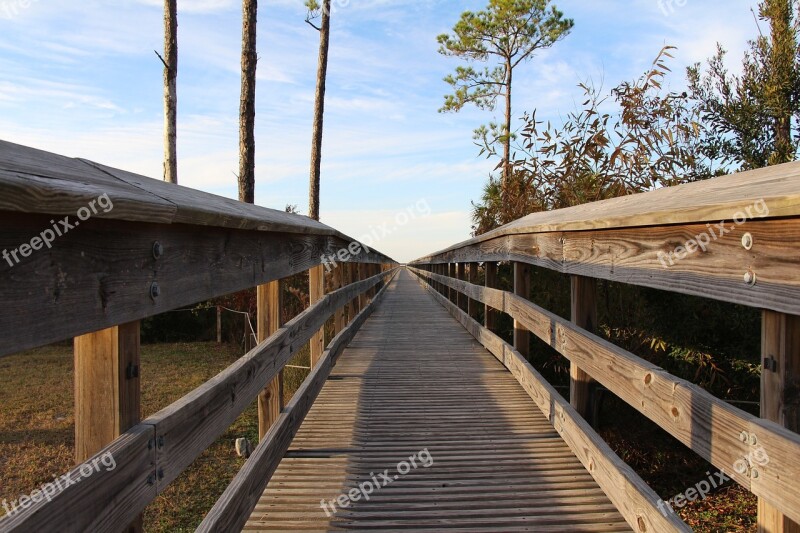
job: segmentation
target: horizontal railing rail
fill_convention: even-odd
[[[0,251],[6,251],[0,262],[0,276],[5,313],[0,314],[0,356],[18,352],[133,321],[298,274],[323,263],[330,269],[336,263],[396,264],[390,258],[329,227],[308,218],[250,205],[96,164],[52,154],[0,141]]]
[[[800,520],[800,493],[795,489],[800,478],[800,435],[769,421],[755,417],[717,398],[700,387],[670,374],[663,369],[583,329],[521,297],[505,291],[483,287],[416,268],[412,270],[423,278],[447,286],[470,298],[506,313],[533,334],[590,375],[609,390],[709,462],[756,495],[767,499],[795,520]],[[769,463],[757,464],[753,455],[759,447],[769,451]],[[742,433],[748,434],[748,439],[742,440]],[[658,497],[651,502],[656,506]]]
[[[412,262],[410,267],[464,326],[517,375],[526,359],[529,332],[570,360],[570,401],[582,417],[589,417],[589,387],[594,379],[678,440],[759,497],[759,526],[765,530],[783,531],[784,521],[800,522],[800,468],[796,459],[800,454],[796,412],[800,326],[800,196],[800,162],[549,212],[538,213]],[[693,385],[595,335],[597,278],[744,305],[762,310],[762,418],[749,415]],[[530,265],[572,276],[572,321],[565,320],[529,301]],[[522,359],[506,356],[511,348],[491,332],[500,311],[514,319],[514,348]],[[498,289],[497,263],[510,262],[514,269],[514,291]],[[526,387],[545,413],[554,418],[553,409],[541,401],[539,389]],[[657,502],[652,491],[642,491],[651,519]],[[477,303],[485,305],[485,327],[477,323]],[[618,491],[606,478],[607,494],[617,503]],[[619,507],[634,529],[638,529],[630,509]],[[476,285],[482,263],[486,287]]]
[[[282,457],[332,364],[375,307],[385,285],[397,273],[396,261],[329,227],[308,218],[241,203],[82,160],[72,159],[0,141],[0,249],[5,251],[0,267],[0,290],[6,311],[0,316],[0,357],[75,337],[76,383],[76,453],[78,465],[54,484],[53,490],[26,499],[0,522],[0,531],[118,531],[133,523],[133,530],[141,530],[140,514],[258,398],[260,430],[268,436],[257,446],[257,456]],[[139,421],[139,319],[257,286],[260,343],[218,375],[147,419]],[[269,387],[279,382],[282,369],[310,340],[311,374],[287,407]],[[280,281],[308,270],[310,307],[285,324],[276,326],[282,313]],[[334,334],[323,353],[326,325],[330,320]],[[243,482],[252,488],[267,481],[249,476]],[[114,469],[96,468],[104,459],[113,458]],[[254,459],[246,463],[243,472],[251,472]],[[326,270],[332,290],[326,291]]]
[[[657,531],[692,531],[676,514],[662,513],[658,507],[658,496],[631,467],[624,463],[580,415],[533,367],[518,351],[472,318],[457,305],[436,291],[431,291],[435,298],[453,314],[471,334],[489,350],[515,377],[597,482],[633,529],[640,532]],[[433,275],[414,267],[410,269],[423,279],[436,280],[449,285],[449,278]],[[459,285],[453,284],[457,290]]]

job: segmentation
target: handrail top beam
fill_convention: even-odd
[[[448,252],[493,239],[510,235],[664,226],[732,220],[737,213],[749,207],[758,219],[800,217],[800,161],[749,171],[741,172],[686,184],[589,203],[557,210],[533,213],[494,230],[417,259],[413,263],[423,263]],[[768,214],[758,210],[764,201]]]
[[[35,214],[60,215],[72,215],[102,195],[108,194],[114,208],[106,212],[99,210],[93,217],[135,222],[167,224],[180,224],[237,229],[337,237],[350,242],[358,241],[324,224],[307,217],[245,203],[213,194],[147,177],[83,159],[68,157],[0,140],[0,207],[0,211]]]

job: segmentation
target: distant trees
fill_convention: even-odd
[[[800,114],[800,69],[798,63],[798,32],[795,9],[792,0],[763,0],[759,6],[760,19],[769,23],[770,33],[752,40],[743,60],[742,75],[730,75],[725,66],[726,51],[718,43],[718,52],[709,60],[704,73],[699,63],[688,69],[689,84],[691,96],[699,104],[703,119],[709,126],[709,148],[715,151],[718,157],[736,168],[751,169],[796,160],[798,146],[798,118]]]
[[[178,50],[177,33],[178,29],[177,14],[177,0],[164,0],[164,57],[157,52],[156,53],[164,65],[164,150],[163,177],[165,181],[178,184],[177,172],[177,84],[178,62]]]
[[[457,57],[466,61],[468,65],[457,67],[455,73],[446,77],[445,81],[453,87],[454,92],[446,97],[440,112],[458,112],[467,104],[472,104],[482,109],[494,110],[498,98],[502,98],[504,103],[504,119],[502,125],[491,123],[489,128],[483,127],[476,130],[476,140],[489,147],[499,142],[503,147],[502,165],[503,178],[501,184],[505,185],[511,174],[511,156],[512,86],[514,69],[533,56],[537,50],[550,47],[569,33],[575,23],[570,19],[565,19],[560,11],[547,0],[490,0],[486,10],[477,12],[465,11],[451,33],[438,36],[439,52],[444,55]],[[491,64],[481,70],[476,70],[472,65],[475,61]]]
[[[238,181],[239,189],[239,200],[243,202],[254,203],[255,177],[255,123],[257,52],[257,0],[243,0],[243,19],[241,69],[241,83],[239,137],[239,149],[240,155]]]
[[[312,138],[309,196],[309,217],[315,220],[319,220],[320,200],[321,165],[325,100],[326,84],[329,49],[331,4],[330,0],[322,0],[322,5],[316,0],[307,0],[306,5],[309,13],[305,21],[320,33],[320,39],[313,125]],[[319,27],[312,21],[318,17],[322,18]]]

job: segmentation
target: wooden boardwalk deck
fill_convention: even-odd
[[[450,316],[404,269],[389,288],[384,301],[344,352],[245,527],[249,531],[317,530],[492,531],[630,531],[629,526],[510,373]],[[319,502],[330,501],[375,477],[384,484],[380,474],[387,470],[391,483],[374,491],[367,501],[362,497],[328,516]],[[417,466],[404,475],[398,474],[398,464],[416,455]],[[433,463],[425,468],[418,453],[427,448]]]

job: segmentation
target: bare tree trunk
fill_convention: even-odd
[[[255,173],[255,135],[254,131],[255,119],[257,53],[256,45],[257,15],[257,0],[243,0],[243,23],[241,64],[242,74],[241,85],[239,146],[240,151],[239,182],[239,200],[243,202],[254,203]]]
[[[511,142],[512,101],[512,91],[513,69],[509,62],[506,66],[507,71],[506,74],[505,114],[504,133],[505,136],[503,140],[504,150],[503,168],[502,191],[507,192],[511,175],[511,164],[510,160],[511,154],[511,150],[510,146]]]
[[[315,100],[314,119],[312,137],[311,165],[309,198],[309,217],[315,220],[319,220],[321,163],[323,132],[324,108],[329,47],[330,25],[330,0],[323,0],[322,11],[322,17],[320,29],[320,41],[317,83]]]
[[[164,180],[173,183],[178,183],[177,170],[177,134],[176,130],[177,116],[177,90],[178,52],[177,33],[178,29],[177,16],[177,0],[165,0],[164,7],[164,51],[165,57],[161,59],[164,64],[164,118],[165,122],[164,135],[164,148],[165,152],[164,167]]]

